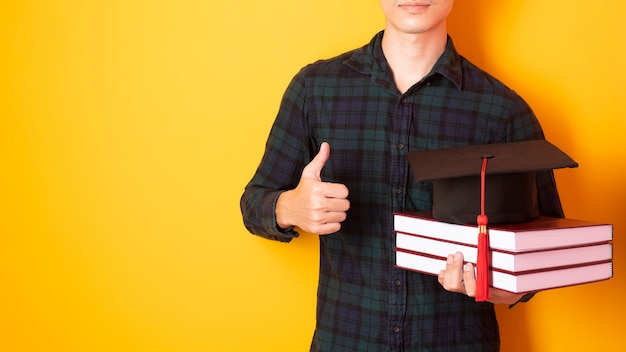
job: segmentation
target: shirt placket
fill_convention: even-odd
[[[409,96],[403,94],[392,106],[395,111],[391,111],[392,121],[391,120],[392,132],[391,142],[392,158],[391,169],[392,203],[393,211],[403,211],[405,207],[405,202],[408,172],[407,164],[405,157],[408,141],[412,115],[411,102]],[[390,351],[403,351],[403,334],[404,318],[406,315],[407,294],[406,275],[405,271],[392,268],[391,272],[389,285],[391,285],[389,320],[390,347]],[[395,235],[390,233],[390,241],[395,244]],[[390,253],[392,263],[396,263],[392,253]]]

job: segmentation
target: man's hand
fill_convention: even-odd
[[[460,252],[455,252],[457,253],[448,255],[445,270],[441,270],[438,276],[439,283],[448,291],[460,293],[472,297],[476,297],[476,281],[474,267],[473,263],[464,263],[463,254]],[[496,304],[512,304],[518,301],[524,294],[521,293],[517,294],[490,287],[489,292],[490,297],[489,302]]]
[[[323,168],[330,155],[330,147],[328,143],[324,142],[315,158],[304,168],[298,185],[295,189],[283,192],[278,199],[276,209],[277,224],[282,228],[287,228],[291,226],[296,226],[305,231],[322,235],[336,232],[341,228],[341,224],[346,218],[346,212],[349,208],[350,204],[347,198],[349,193],[347,187],[343,184],[323,182],[320,175]]]

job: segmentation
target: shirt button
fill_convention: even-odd
[[[400,188],[395,188],[395,190],[394,190],[397,195],[400,195],[402,193],[402,189]]]
[[[402,143],[397,143],[397,145],[396,145],[399,150],[405,149],[404,148],[405,145]]]
[[[399,333],[400,332],[400,328],[398,327],[394,327],[393,330],[394,333]]]
[[[408,99],[405,97],[404,96],[401,100],[402,105],[403,104],[407,104],[408,103]]]
[[[395,280],[394,283],[394,285],[399,286],[401,286],[402,282],[399,280]]]

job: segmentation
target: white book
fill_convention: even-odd
[[[538,291],[595,282],[608,279],[613,276],[612,269],[612,261],[567,267],[556,268],[552,270],[534,271],[529,271],[521,273],[516,273],[494,270],[490,270],[490,286],[496,288],[515,293],[533,292]],[[438,273],[446,267],[446,258],[432,257],[411,253],[398,251],[396,254],[396,266],[404,269],[434,275],[438,275]]]
[[[612,243],[605,243],[585,245],[574,247],[522,252],[506,252],[495,250],[490,251],[490,264],[492,268],[513,272],[536,270],[596,262],[612,260]],[[464,260],[475,264],[477,259],[477,247],[460,243],[441,240],[403,233],[396,233],[396,250],[400,251],[421,253],[443,258],[458,251],[463,253]]]
[[[607,242],[613,239],[613,226],[609,224],[564,218],[543,217],[525,223],[509,224],[489,224],[488,229],[490,246],[492,250],[515,252],[530,251],[553,248],[580,246],[586,244]],[[476,225],[463,225],[441,222],[432,218],[429,213],[419,212],[412,213],[394,213],[394,231],[476,246],[478,241],[478,230]]]

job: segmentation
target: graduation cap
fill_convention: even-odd
[[[416,151],[407,153],[407,159],[416,181],[433,181],[433,193],[432,216],[438,221],[461,224],[479,224],[479,235],[477,274],[478,286],[477,301],[488,300],[488,294],[488,250],[487,223],[500,223],[525,222],[539,217],[536,181],[536,172],[568,167],[578,167],[577,163],[555,146],[544,140],[474,145],[457,148],[450,148],[427,151]]]

